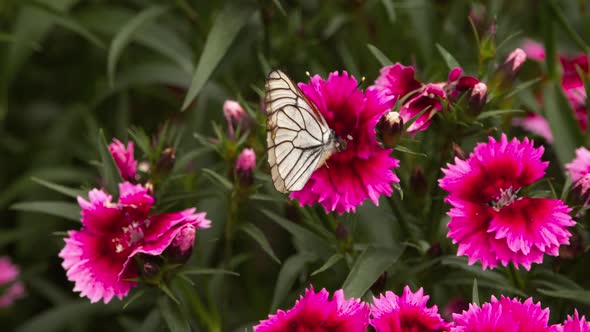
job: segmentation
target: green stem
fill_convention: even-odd
[[[566,17],[558,6],[555,0],[549,0],[548,3],[554,17],[561,26],[575,43],[586,53],[590,53],[590,47],[582,38],[573,28],[568,22]]]
[[[207,326],[207,330],[213,332],[221,332],[221,327],[218,319],[214,319],[215,315],[213,315],[208,311],[195,290],[187,288],[190,286],[183,282],[179,284],[179,288],[180,287],[187,298],[194,313],[199,319],[202,322]]]
[[[229,209],[228,218],[225,225],[225,264],[228,268],[232,255],[233,228],[236,221],[237,216],[238,202],[238,194],[235,188],[230,195],[230,205]]]
[[[545,46],[546,53],[546,57],[545,59],[547,67],[547,73],[550,79],[556,83],[559,79],[559,73],[557,65],[557,61],[555,39],[555,32],[553,26],[552,13],[551,15],[552,9],[549,0],[542,5],[541,10],[541,21],[544,22],[543,27],[544,42]]]
[[[508,267],[509,272],[512,280],[515,287],[523,291],[525,290],[525,284],[520,274],[516,269],[512,263]]]

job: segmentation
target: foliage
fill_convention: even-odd
[[[10,256],[21,268],[28,295],[8,309],[0,309],[0,325],[14,331],[161,331],[167,326],[174,331],[247,331],[278,308],[289,308],[310,284],[333,291],[342,287],[347,295],[368,299],[384,290],[400,291],[404,286],[423,287],[433,303],[443,307],[452,297],[485,302],[492,295],[531,296],[551,308],[551,322],[560,322],[577,307],[583,314],[590,309],[587,295],[590,290],[587,218],[583,213],[576,215],[575,246],[566,248],[571,255],[548,257],[529,271],[501,267],[487,271],[456,256],[457,248],[447,237],[448,207],[437,181],[443,175],[440,168],[452,160],[455,144],[468,152],[489,135],[532,136],[511,124],[513,116],[525,111],[545,114],[556,139],[553,145],[534,135],[535,141],[546,145],[544,160],[550,161],[548,180],[534,188],[539,195],[569,198],[568,203],[576,202],[564,177],[564,165],[572,160],[576,147],[590,144],[577,125],[561,90],[556,52],[588,52],[590,2],[586,1],[410,1],[376,0],[340,1],[304,0],[216,1],[149,1],[6,0],[0,4],[0,151],[3,157],[0,167],[0,254]],[[505,58],[526,36],[543,42],[547,51],[546,63],[527,62],[508,90],[496,89],[482,113],[470,123],[458,123],[455,112],[435,117],[433,128],[414,136],[403,136],[393,155],[400,160],[400,185],[391,197],[381,197],[378,207],[367,201],[352,214],[325,213],[321,206],[301,207],[273,188],[266,159],[265,117],[261,111],[265,78],[271,68],[281,68],[297,82],[307,82],[306,71],[326,77],[332,71],[345,70],[371,85],[384,65],[397,62],[417,67],[417,77],[424,82],[446,82],[449,70],[458,65],[490,86]],[[66,231],[80,227],[75,197],[101,185],[114,194],[120,175],[106,145],[114,138],[135,141],[137,161],[148,163],[152,172],[148,177],[156,189],[156,214],[195,206],[212,220],[212,228],[199,231],[192,257],[177,278],[160,289],[143,285],[121,301],[115,300],[106,305],[77,298],[57,256]],[[249,129],[229,138],[221,106],[226,99],[238,100],[254,123]],[[253,185],[243,184],[233,170],[240,150],[254,148],[257,158]],[[169,169],[161,165],[167,148],[172,148],[176,159]]]

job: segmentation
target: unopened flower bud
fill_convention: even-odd
[[[337,226],[335,231],[336,239],[340,241],[344,241],[348,240],[349,236],[349,232],[347,228],[344,224],[340,223]]]
[[[140,254],[136,256],[136,265],[138,269],[139,274],[142,280],[149,284],[155,285],[159,284],[161,277],[161,267],[164,263],[161,257],[144,254]]]
[[[196,230],[193,225],[190,224],[183,227],[178,233],[172,242],[170,246],[166,249],[165,254],[169,262],[174,263],[182,264],[186,262],[190,257],[192,253],[192,249],[194,245]]]
[[[381,118],[378,124],[378,129],[380,134],[381,140],[384,146],[391,148],[395,147],[403,131],[403,120],[398,112],[390,111]]]
[[[508,78],[513,79],[522,66],[525,61],[526,61],[527,57],[526,53],[520,48],[517,48],[509,54],[501,68],[505,73]]]
[[[463,149],[458,145],[456,143],[452,143],[452,148],[454,157],[464,160],[468,157],[467,156]]]
[[[414,192],[418,194],[423,194],[427,192],[428,186],[427,182],[426,177],[422,168],[420,167],[415,167],[412,171],[410,178],[411,187]]]
[[[228,129],[228,134],[229,138],[234,139],[237,131],[242,132],[248,129],[249,123],[249,119],[247,114],[237,101],[230,100],[226,100],[223,106],[223,110],[224,116],[226,120]]]
[[[159,176],[165,176],[170,173],[170,172],[174,166],[175,162],[175,154],[173,148],[169,147],[164,149],[160,155],[159,161],[158,159],[155,169],[155,173]]]
[[[123,179],[129,181],[135,181],[136,176],[137,162],[134,157],[134,145],[132,141],[129,141],[126,147],[122,142],[117,139],[113,139],[113,141],[108,147],[111,154]]]
[[[479,115],[483,109],[486,102],[487,96],[487,87],[485,83],[479,81],[473,88],[469,97],[469,109],[468,111],[470,115],[475,116]]]
[[[253,176],[253,171],[256,166],[256,156],[254,150],[249,148],[243,150],[237,158],[234,170],[234,175],[239,182],[244,186],[248,186],[252,184],[254,179]]]

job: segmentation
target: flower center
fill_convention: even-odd
[[[519,199],[517,195],[517,194],[519,190],[515,190],[511,187],[510,187],[506,189],[500,189],[500,194],[496,196],[494,200],[491,202],[491,206],[495,209],[494,210],[498,211],[504,207],[511,204],[515,201]]]
[[[144,238],[144,229],[148,228],[150,224],[149,218],[141,221],[134,220],[126,226],[121,227],[121,233],[119,236],[112,239],[116,253],[120,253],[126,250],[135,245],[139,242]]]

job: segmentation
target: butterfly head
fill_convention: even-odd
[[[340,152],[346,150],[348,146],[348,143],[354,139],[351,135],[345,135],[344,137],[340,136],[336,136],[335,132],[332,132],[333,139],[336,152]]]

